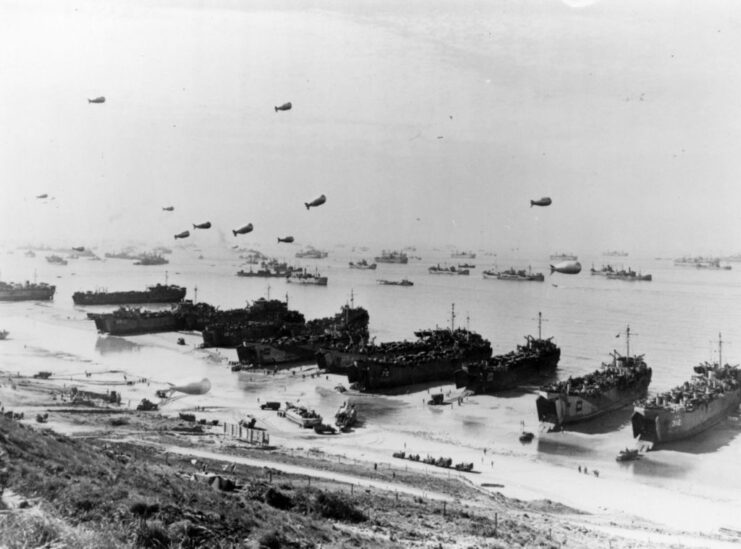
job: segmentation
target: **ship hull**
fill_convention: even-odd
[[[375,257],[374,260],[376,263],[399,264],[408,264],[408,258],[393,258]]]
[[[613,387],[599,396],[588,396],[577,394],[542,392],[536,400],[536,406],[540,422],[553,424],[557,426],[589,420],[610,412],[626,407],[645,394],[651,379],[651,371],[650,369],[631,386],[623,389]]]
[[[0,290],[0,301],[29,301],[27,300],[43,301],[52,300],[55,292],[55,287],[52,286],[44,289],[24,289],[4,290]]]
[[[247,342],[237,347],[237,351],[238,359],[241,364],[250,364],[257,367],[263,367],[293,364],[305,364],[315,362],[317,349],[315,345],[310,343],[298,344],[300,343],[278,345]]]
[[[111,315],[102,315],[94,318],[96,326],[99,332],[106,333],[113,335],[132,335],[172,331],[176,331],[177,327],[177,320],[173,314],[158,316],[151,316],[131,318],[117,318]]]
[[[654,409],[642,407],[636,407],[631,418],[634,438],[640,436],[640,440],[653,443],[653,449],[662,444],[690,437],[706,430],[724,419],[731,413],[736,410],[741,402],[741,388],[726,392],[722,397],[717,398],[708,403],[699,405],[690,412],[683,408],[675,411],[663,409]]]
[[[325,370],[330,373],[341,374],[347,374],[350,367],[358,360],[368,356],[357,352],[346,352],[335,350],[320,349],[317,355],[317,363],[319,368]]]
[[[182,300],[186,294],[186,288],[179,288],[163,291],[136,291],[114,292],[102,292],[98,293],[88,292],[83,293],[79,292],[73,294],[73,302],[77,305],[117,305],[132,304],[155,303],[176,303]]]
[[[485,359],[488,353],[482,352],[474,352],[461,357],[428,360],[412,363],[399,364],[392,361],[360,359],[347,369],[348,382],[357,384],[358,389],[365,392],[392,389],[399,387],[434,381],[452,381],[455,373],[461,367],[464,362]]]
[[[455,382],[457,388],[464,388],[477,394],[494,393],[513,389],[522,384],[540,379],[555,372],[560,358],[560,348],[554,352],[538,356],[531,356],[513,359],[507,368],[488,368],[469,365],[455,372]]]

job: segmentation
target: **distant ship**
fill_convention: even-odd
[[[624,357],[616,351],[612,353],[613,359],[612,364],[603,364],[602,368],[587,375],[562,381],[541,387],[536,403],[539,420],[559,427],[565,424],[591,419],[611,411],[625,407],[644,394],[651,380],[652,371],[646,364],[642,356],[629,356],[630,327],[625,332],[627,351]]]
[[[44,283],[30,283],[27,281],[24,283],[14,283],[0,282],[0,301],[16,301],[39,300],[52,300],[55,292],[55,286]]]
[[[134,265],[138,265],[147,266],[168,264],[170,262],[161,255],[154,253],[150,254],[142,254],[139,259],[139,260],[134,262]]]
[[[465,388],[474,393],[489,393],[503,391],[515,388],[519,385],[535,379],[543,380],[543,377],[554,373],[560,358],[560,349],[550,338],[542,340],[541,331],[541,323],[542,317],[539,312],[538,323],[538,339],[527,335],[525,345],[518,345],[515,351],[489,358],[485,360],[464,365],[461,369],[455,372],[455,382],[457,388]]]
[[[463,263],[464,264],[459,264],[456,266],[460,269],[475,269],[476,267],[476,265],[475,264]]]
[[[116,259],[136,260],[140,258],[141,254],[136,253],[132,253],[128,251],[123,251],[115,253],[104,253],[105,258]]]
[[[383,250],[381,255],[374,258],[377,263],[385,263],[408,264],[408,256],[404,252],[390,251]]]
[[[451,258],[464,259],[475,259],[476,257],[476,253],[469,251],[456,251],[451,253]]]
[[[67,265],[68,263],[69,262],[60,256],[56,255],[49,255],[51,256],[46,256],[47,263],[48,262],[52,264],[63,265]]]
[[[314,248],[307,248],[306,250],[300,251],[295,253],[295,257],[299,258],[322,259],[328,257],[328,252],[319,250]]]
[[[405,278],[400,281],[380,279],[379,278],[378,283],[381,285],[407,286],[413,286],[413,282]]]
[[[442,275],[469,275],[470,271],[467,269],[458,269],[454,266],[447,267],[442,265],[442,267],[438,264],[438,265],[429,267],[427,271],[431,274]]]
[[[550,255],[550,260],[557,261],[576,261],[579,259],[576,255],[569,253],[558,253]]]
[[[369,264],[365,259],[358,262],[349,262],[349,266],[351,269],[370,270],[374,270],[378,267],[376,263]]]
[[[33,258],[37,256],[33,250],[28,250],[23,254],[27,257]]]
[[[486,270],[482,272],[483,278],[486,279],[513,280],[511,281],[537,281],[541,282],[544,281],[544,275],[541,273],[533,273],[530,268],[527,271],[523,270],[515,270],[513,267],[507,270],[499,272],[491,270]]]
[[[603,252],[602,256],[615,257],[626,257],[629,255],[627,252],[614,250],[615,251],[609,251]]]
[[[310,285],[327,286],[328,277],[319,275],[318,272],[312,274],[305,269],[302,271],[297,272],[295,271],[290,273],[286,279],[287,283],[295,283],[305,285]]]
[[[6,330],[0,330],[0,340],[5,340],[9,334],[10,333]]]
[[[674,260],[674,266],[691,267],[699,269],[720,270],[730,270],[733,268],[729,265],[721,265],[719,258],[706,258],[698,256],[699,257],[683,257]]]
[[[723,365],[721,352],[719,363],[705,363],[694,367],[696,374],[691,380],[667,392],[636,402],[631,420],[634,438],[651,443],[654,449],[661,444],[690,437],[708,429],[722,420],[737,409],[741,400],[741,369],[737,366]],[[722,350],[722,342],[719,338],[719,346]]]
[[[263,267],[255,271],[251,269],[248,271],[241,270],[236,273],[237,276],[242,277],[269,278],[285,278],[290,275],[291,270],[276,270],[271,268]]]
[[[109,292],[104,290],[81,292],[75,292],[72,297],[74,304],[79,305],[116,305],[150,303],[177,303],[184,299],[186,292],[186,288],[174,285],[166,285],[159,284],[149,287],[143,291],[119,291]]]
[[[644,274],[638,273],[629,268],[626,270],[622,269],[613,273],[609,273],[606,275],[608,279],[614,279],[628,281],[652,281],[652,274]]]

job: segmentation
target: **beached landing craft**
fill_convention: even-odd
[[[181,301],[186,296],[186,288],[174,285],[166,285],[158,284],[150,287],[143,291],[119,291],[109,292],[104,290],[81,292],[77,292],[73,293],[72,298],[75,305],[108,305],[112,304],[116,305],[131,304],[154,303],[176,303]]]
[[[52,300],[55,292],[55,286],[44,283],[29,283],[27,280],[24,284],[14,283],[0,282],[0,301],[17,301],[40,300]]]
[[[326,203],[326,196],[323,194],[317,198],[310,202],[306,203],[305,204],[307,210],[308,210],[312,207],[317,207],[325,203]]]
[[[530,207],[535,206],[539,206],[543,207],[548,206],[552,204],[552,202],[551,198],[547,197],[543,197],[543,198],[536,200],[531,200],[530,203]]]
[[[253,231],[253,225],[252,223],[248,223],[235,230],[232,230],[234,236],[247,234]]]
[[[464,388],[475,393],[490,393],[512,389],[523,383],[537,379],[543,382],[545,377],[555,372],[560,356],[560,348],[550,339],[542,339],[542,316],[539,312],[538,319],[538,337],[526,336],[526,345],[517,345],[517,349],[506,354],[495,356],[483,361],[470,363],[455,372],[455,382],[457,388]]]
[[[587,375],[562,381],[541,387],[536,404],[539,420],[553,425],[557,428],[565,424],[591,419],[611,411],[617,410],[630,404],[645,393],[651,380],[652,370],[646,365],[642,355],[629,356],[630,328],[625,331],[626,343],[626,355],[622,356],[616,351],[612,352],[613,360],[612,364],[602,364],[602,368]]]
[[[691,380],[667,392],[636,402],[631,420],[634,437],[638,437],[641,442],[648,442],[654,450],[660,444],[690,437],[706,430],[719,422],[736,410],[741,402],[741,370],[738,366],[722,365],[722,340],[719,334],[719,362],[711,364],[705,363],[694,367],[696,374]]]

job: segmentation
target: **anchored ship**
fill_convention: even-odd
[[[349,262],[349,266],[351,269],[370,270],[375,270],[377,267],[377,263],[372,263],[370,264],[364,259],[356,263],[354,262]]]
[[[298,258],[321,259],[328,257],[328,252],[319,250],[314,248],[308,248],[302,251],[296,252],[295,257]]]
[[[464,259],[475,259],[476,257],[476,253],[469,251],[457,251],[451,253],[451,258]]]
[[[0,282],[0,301],[16,301],[39,300],[52,300],[55,292],[55,286],[44,283],[31,283],[27,281],[23,284],[19,283]]]
[[[515,270],[514,268],[499,272],[491,270],[482,271],[483,279],[490,279],[509,280],[518,281],[538,281],[540,282],[544,281],[544,275],[541,273],[533,273],[529,267],[527,271],[523,270]]]
[[[172,331],[177,330],[177,321],[172,311],[148,311],[135,308],[122,307],[111,313],[102,314],[96,313],[88,313],[88,318],[95,321],[96,329],[100,332],[115,335],[132,335]]]
[[[285,280],[289,283],[295,283],[305,285],[327,286],[328,277],[319,275],[318,271],[314,273],[310,273],[305,268],[301,271],[294,271],[289,274]]]
[[[705,363],[694,367],[695,373],[691,380],[667,392],[636,402],[631,420],[634,438],[650,443],[654,449],[661,444],[690,437],[708,429],[722,420],[738,408],[741,398],[741,370],[738,366],[722,365],[722,339],[719,335],[719,361],[715,363]]]
[[[400,281],[380,279],[379,278],[378,283],[381,285],[407,286],[413,286],[413,282],[405,278]]]
[[[139,259],[139,260],[134,262],[134,265],[138,265],[147,266],[168,264],[170,262],[161,255],[156,253],[149,254],[142,254]]]
[[[461,369],[455,372],[455,382],[457,388],[464,388],[474,393],[489,393],[512,389],[523,383],[536,379],[541,379],[545,376],[555,372],[560,356],[560,348],[552,342],[552,338],[542,339],[541,332],[542,316],[539,312],[538,319],[538,337],[526,336],[526,345],[518,345],[516,350],[502,355],[498,355],[485,360],[464,365]]]
[[[48,262],[52,264],[63,265],[67,265],[68,263],[69,262],[60,256],[56,255],[52,254],[54,255],[46,256],[47,263]]]
[[[625,331],[626,343],[626,356],[621,356],[616,350],[611,354],[614,361],[610,364],[602,364],[602,368],[587,375],[574,378],[541,387],[539,396],[536,401],[539,420],[559,427],[566,424],[590,419],[627,406],[645,393],[651,380],[652,372],[643,359],[643,355],[630,356],[630,327]]]
[[[578,257],[571,253],[566,253],[561,252],[550,255],[550,260],[557,261],[577,261]]]
[[[403,252],[393,251],[389,251],[383,250],[381,255],[374,258],[377,263],[385,263],[408,264],[408,258],[407,254]]]
[[[454,266],[445,267],[438,265],[429,267],[427,271],[431,274],[442,275],[469,275],[470,271],[467,269],[458,269]]]
[[[154,303],[176,303],[182,301],[186,294],[186,288],[180,286],[156,284],[157,285],[147,287],[145,291],[121,291],[109,292],[104,290],[81,292],[75,292],[72,297],[73,301],[76,305],[116,305],[131,304]]]

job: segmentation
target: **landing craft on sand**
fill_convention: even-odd
[[[550,266],[550,270],[551,274],[558,272],[564,274],[576,274],[580,273],[582,268],[581,264],[577,261],[564,261],[553,265],[552,263]]]
[[[239,234],[243,235],[253,231],[253,227],[252,223],[249,223],[235,230],[232,230],[233,233],[235,237]]]
[[[174,207],[172,206],[168,206],[161,209],[164,211],[174,211]]]
[[[48,197],[48,194],[41,194],[36,196],[37,199],[44,199]]]
[[[292,236],[288,236],[283,238],[278,237],[277,239],[278,243],[284,242],[285,243],[293,243],[294,241],[294,237]]]
[[[105,103],[106,100],[104,96],[100,96],[92,99],[88,99],[88,103],[96,104],[100,104]]]
[[[317,207],[325,203],[326,201],[326,197],[323,193],[322,195],[312,201],[308,203],[304,203],[308,211],[311,207]]]
[[[203,223],[197,224],[193,224],[193,228],[196,229],[207,229],[211,228],[211,222],[208,221]]]
[[[287,102],[279,106],[274,106],[275,112],[282,111],[287,111],[292,109],[292,105],[291,102]]]
[[[538,200],[531,200],[530,203],[530,207],[535,206],[541,206],[543,207],[548,206],[552,204],[552,201],[550,197],[544,197]]]
[[[190,236],[190,232],[187,230],[184,231],[175,235],[174,236],[175,239],[179,239],[186,238]]]

